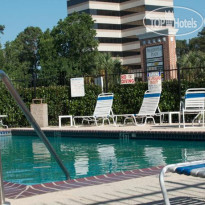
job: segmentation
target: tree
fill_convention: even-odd
[[[109,83],[113,83],[113,79],[117,79],[117,75],[119,75],[121,73],[122,69],[121,62],[116,58],[112,58],[111,54],[109,53],[99,53],[96,59],[96,70],[98,74],[100,73],[104,73],[105,75],[105,85],[106,93],[108,90],[108,80],[109,82]],[[109,81],[108,79],[108,75],[110,75],[111,79]],[[113,76],[113,77],[111,76],[112,74]]]
[[[189,46],[186,40],[177,40],[176,43],[176,48],[177,58],[179,58],[183,55],[187,53],[188,53],[189,49]]]
[[[91,16],[85,13],[75,13],[74,13],[63,20],[60,20],[57,25],[51,32],[51,36],[53,36],[54,40],[55,47],[57,51],[58,55],[62,61],[61,62],[63,70],[69,75],[71,74],[88,74],[92,73],[92,71],[94,64],[94,58],[97,53],[98,42],[95,38],[97,32],[93,29],[94,23]]]
[[[29,86],[34,85],[34,83],[35,75],[38,69],[38,62],[39,60],[37,52],[38,48],[38,39],[40,35],[43,32],[37,27],[28,27],[22,32],[18,35],[14,41],[8,42],[5,45],[4,52],[5,64],[4,66],[5,70],[11,78],[16,79],[17,79],[19,83],[24,85],[25,86]],[[32,79],[31,83],[28,82]]]
[[[0,46],[0,68],[1,70],[4,66],[4,52],[1,46],[1,43]]]
[[[24,81],[26,80],[27,82],[30,77],[29,73],[28,75],[28,71],[29,63],[27,62],[20,62],[19,57],[19,52],[21,52],[22,46],[20,48],[19,45],[14,41],[10,42],[6,42],[5,47],[3,50],[4,54],[4,68],[5,72],[9,75],[10,78]],[[27,83],[26,85],[28,85]]]
[[[184,77],[188,77],[192,79],[203,78],[205,75],[205,70],[200,68],[205,68],[205,53],[204,53],[200,51],[190,51],[189,53],[185,54],[181,57],[179,61],[180,67],[185,68],[191,68],[189,69],[183,69],[184,73]]]
[[[204,27],[201,32],[200,31],[198,35],[199,41],[199,50],[203,52],[205,52],[205,27]]]
[[[0,32],[2,35],[5,28],[5,26],[4,25],[0,25]]]
[[[205,51],[205,27],[204,27],[201,32],[198,33],[197,37],[190,39],[189,44],[189,49],[192,51],[197,51],[199,50],[203,52]]]
[[[15,40],[15,42],[21,49],[19,53],[19,58],[20,62],[28,62],[29,64],[29,69],[30,73],[34,74],[37,73],[38,63],[39,63],[38,48],[38,43],[39,39],[42,34],[42,32],[40,28],[38,27],[27,27],[24,31],[19,34]]]
[[[3,32],[5,28],[5,26],[4,25],[0,25],[0,34],[3,34]],[[1,52],[0,50],[0,55],[1,55],[2,55],[1,44],[0,42],[0,48]],[[0,56],[0,60],[2,60],[1,57],[1,56]],[[1,62],[0,65],[2,64]]]
[[[54,38],[51,36],[50,31],[48,28],[41,36],[39,39],[38,49],[39,59],[39,65],[41,69],[40,70],[39,74],[39,78],[46,79],[46,84],[49,85],[55,84],[58,83],[58,79],[57,79],[59,67],[58,59],[58,55],[54,44]]]
[[[204,53],[200,51],[190,51],[190,52],[182,56],[179,62],[182,68],[183,67],[188,68],[205,67],[205,53]]]

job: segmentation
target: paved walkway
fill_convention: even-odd
[[[12,205],[82,205],[86,204],[93,205],[107,204],[118,205],[122,204],[129,205],[135,204],[148,205],[163,205],[162,195],[160,189],[158,175],[152,175],[154,176],[149,176],[106,184],[97,185],[69,190],[54,192],[46,194],[25,198],[13,200],[6,200],[11,202]],[[171,204],[178,205],[200,205],[205,204],[205,179],[191,177],[181,176],[174,174],[168,173],[166,179],[166,184],[168,188],[168,192],[171,199]]]

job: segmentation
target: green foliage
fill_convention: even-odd
[[[98,55],[96,55],[95,62],[96,70],[92,73],[96,75],[101,75],[105,76],[105,89],[106,91],[108,86],[109,87],[113,85],[118,84],[119,78],[122,71],[122,66],[120,60],[117,58],[113,59],[111,53],[98,53]],[[107,85],[106,83],[107,81]]]
[[[96,86],[87,86],[86,84],[85,88],[86,92],[86,96],[81,98],[71,98],[70,91],[70,86],[61,86],[39,87],[36,89],[37,94],[36,98],[42,98],[48,105],[49,125],[58,125],[58,115],[66,115],[70,114],[75,115],[88,115],[92,114],[96,103],[97,96],[100,92],[100,88]],[[1,89],[0,110],[0,114],[7,114],[9,117],[4,119],[4,123],[9,125],[9,127],[15,127],[30,126],[22,112],[8,92],[2,82],[0,85]],[[23,100],[26,104],[29,109],[31,103],[34,90],[31,88],[27,88],[19,87],[18,90]]]
[[[49,125],[58,125],[58,116],[61,115],[68,115],[68,114],[77,116],[86,115],[92,115],[95,107],[97,96],[101,91],[100,87],[92,85],[86,85],[86,94],[84,97],[76,98],[71,98],[70,90],[70,86],[60,86],[38,87],[37,90],[37,98],[43,98],[48,105],[48,111]],[[138,82],[134,85],[115,85],[114,87],[110,88],[110,92],[114,92],[114,97],[113,110],[115,114],[121,114],[138,113],[142,103],[144,93],[147,89],[147,83]],[[7,124],[11,127],[15,127],[30,126],[20,109],[16,104],[13,99],[5,88],[5,87],[2,83],[0,84],[1,90],[0,111],[1,114],[7,114],[8,118],[4,119],[5,124]],[[179,98],[179,90],[178,81],[175,80],[171,81],[163,82],[163,89],[160,101],[160,107],[161,111],[175,111],[179,110],[180,99]],[[31,88],[27,88],[19,87],[18,90],[21,96],[28,107],[29,108],[32,101],[32,97],[34,90]],[[188,88],[201,87],[205,87],[205,81],[204,80],[200,81],[194,81],[192,82],[182,81],[181,88],[181,95],[183,96],[185,92]]]
[[[201,32],[199,32],[197,37],[191,39],[189,43],[189,46],[190,50],[195,51],[200,51],[205,52],[205,27],[204,27]]]
[[[36,98],[43,98],[48,105],[48,111],[49,125],[58,125],[58,116],[61,115],[68,115],[68,114],[76,116],[88,115],[92,115],[95,107],[96,101],[97,96],[101,91],[100,87],[93,85],[85,85],[86,95],[83,97],[75,98],[71,98],[70,86],[59,86],[37,87],[36,94],[37,94]],[[113,110],[115,114],[123,114],[138,113],[142,103],[144,93],[147,89],[147,83],[142,82],[138,82],[133,85],[116,85],[110,88],[109,92],[114,93],[114,97]],[[5,87],[1,82],[0,84],[1,95],[0,104],[0,114],[7,114],[8,118],[4,119],[5,124],[7,124],[11,127],[15,127],[30,126],[25,117],[8,92]],[[161,111],[178,111],[180,103],[179,89],[179,85],[177,80],[163,82],[162,86],[162,93],[159,106]],[[189,81],[182,80],[181,84],[181,96],[184,97],[185,91],[189,88],[196,88],[205,87],[205,79]],[[18,84],[18,90],[22,98],[28,107],[29,108],[32,101],[32,97],[34,92],[34,88],[26,88]]]
[[[176,80],[172,80],[174,81],[167,81],[163,82],[162,87],[162,92],[160,100],[160,104],[159,107],[161,111],[177,111],[181,108],[179,108],[180,104],[179,89],[178,81]],[[183,92],[185,92],[183,88],[182,89],[182,97],[184,94]]]
[[[0,34],[3,34],[3,30],[4,32],[5,26],[4,25],[0,25]]]
[[[42,32],[39,27],[29,27],[19,34],[15,40],[11,42],[7,42],[3,51],[4,55],[4,62],[3,69],[10,77],[11,78],[19,79],[23,81],[31,79],[32,75],[32,74],[37,73],[38,62],[39,60],[37,53],[38,47],[38,39]]]
[[[185,54],[189,51],[189,46],[186,40],[176,40],[176,49],[177,57],[179,58]]]
[[[14,42],[20,48],[19,57],[20,62],[29,62],[30,64],[30,69],[37,69],[38,60],[39,60],[37,53],[38,49],[38,45],[39,39],[42,33],[41,29],[38,27],[27,27],[25,30],[18,35]]]
[[[0,45],[0,68],[2,69],[4,65],[5,61],[4,56],[4,52],[2,48],[1,47],[1,43]]]
[[[122,66],[120,60],[117,58],[113,59],[111,53],[107,52],[109,53],[98,53],[98,55],[96,55],[96,59],[95,62],[96,66],[96,70],[95,71],[98,76],[99,74],[107,72],[109,74],[120,74],[122,70]]]
[[[121,114],[137,113],[139,110],[143,99],[144,93],[147,89],[147,83],[144,83],[140,82],[133,85],[120,85],[114,86],[112,89],[113,94],[114,92],[114,105],[113,109],[114,113]]]
[[[42,34],[39,40],[39,46],[38,53],[40,58],[40,62],[39,63],[41,68],[39,74],[39,78],[43,78],[46,79],[46,84],[43,85],[54,85],[58,84],[58,73],[60,69],[60,65],[58,57],[56,47],[55,49],[54,38],[51,36],[50,31],[49,29]]]
[[[200,51],[191,51],[181,57],[179,61],[180,66],[184,68],[202,67],[205,67],[205,53],[204,53]]]
[[[94,65],[94,60],[95,56],[98,52],[97,50],[98,42],[95,38],[96,32],[93,27],[94,27],[94,22],[91,16],[85,13],[79,13],[75,12],[63,20],[60,20],[57,25],[52,29],[51,34],[54,40],[54,45],[57,52],[59,61],[58,62],[62,71],[64,71],[69,75],[80,75],[90,74]]]
[[[178,61],[181,67],[186,68],[191,68],[204,67],[205,65],[205,27],[204,27],[201,32],[199,32],[197,37],[190,39],[188,43],[186,40],[177,40],[176,43],[176,48]],[[196,78],[198,77],[193,75],[195,75],[195,73],[194,73],[187,73],[192,75]],[[194,71],[197,72],[199,71]]]

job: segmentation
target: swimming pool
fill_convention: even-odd
[[[130,170],[168,164],[193,160],[198,160],[204,158],[205,154],[205,142],[181,141],[140,140],[128,139],[116,139],[86,138],[80,138],[62,137],[50,137],[48,138],[65,165],[67,167],[72,179],[85,177],[121,171]],[[0,137],[0,142],[2,158],[3,174],[4,181],[9,181],[14,183],[27,184],[27,185],[57,181],[65,180],[64,175],[39,138],[34,136],[6,136],[4,137]]]

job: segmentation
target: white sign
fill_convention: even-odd
[[[160,44],[159,46],[155,46],[149,47],[146,48],[146,57],[148,58],[152,58],[161,57],[163,55],[162,52],[162,47]]]
[[[70,84],[71,86],[71,97],[81,97],[85,96],[84,80],[84,78],[71,78]]]
[[[161,78],[161,73],[159,72],[150,72],[152,73],[148,73],[148,90],[152,92],[161,92],[162,88],[160,87],[162,87]]]
[[[121,76],[121,84],[135,84],[134,74],[124,74],[122,75]]]
[[[159,46],[146,47],[146,58],[147,72],[156,71],[161,71],[162,73],[164,64],[163,61],[163,49],[162,45],[157,45]]]

